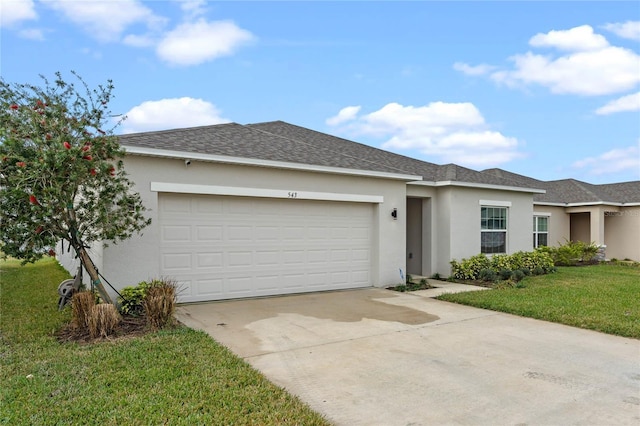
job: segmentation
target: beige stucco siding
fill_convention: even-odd
[[[628,258],[636,261],[640,261],[640,206],[634,207],[622,207],[617,211],[605,212],[604,224],[605,230],[606,257],[610,259],[615,258],[622,260]]]
[[[436,272],[446,275],[450,273],[450,260],[466,258],[480,253],[481,247],[481,224],[480,215],[482,205],[489,205],[508,206],[507,253],[532,250],[532,227],[533,205],[532,194],[512,191],[505,191],[489,189],[458,187],[439,188],[438,194],[437,221],[438,235],[435,248],[440,252],[436,264]]]
[[[399,270],[405,270],[406,218],[406,182],[398,180],[286,170],[264,167],[246,166],[194,161],[187,167],[182,159],[167,159],[130,155],[125,158],[125,167],[140,194],[154,224],[158,224],[158,193],[150,190],[151,182],[204,185],[278,190],[382,196],[385,201],[374,204],[374,246],[372,250],[372,285],[377,286],[393,285],[400,281]],[[160,271],[159,232],[158,227],[151,224],[141,237],[137,236],[116,246],[104,249],[104,269],[118,287],[131,285],[141,280],[157,277]],[[393,208],[399,209],[396,221],[391,216]]]
[[[558,246],[562,244],[570,238],[570,216],[565,211],[565,207],[540,205],[534,205],[534,215],[538,214],[543,215],[548,217],[548,242],[549,246]]]

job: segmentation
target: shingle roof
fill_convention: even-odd
[[[315,148],[322,146],[333,152],[348,156],[360,162],[367,161],[404,171],[408,173],[422,176],[424,180],[436,182],[447,181],[486,184],[504,186],[520,186],[499,177],[486,174],[454,164],[440,165],[393,153],[367,145],[280,121],[274,121],[247,125],[248,127],[284,137],[298,142],[310,144]]]
[[[534,202],[567,203],[636,203],[640,202],[640,181],[636,181],[608,184],[596,185],[573,179],[568,179],[549,181],[542,181],[500,169],[490,169],[482,171],[485,173],[511,180],[515,183],[545,189],[546,194],[534,194]]]
[[[142,147],[178,151],[188,153],[196,153],[265,160],[361,170],[394,173],[406,173],[400,169],[358,159],[347,155],[341,155],[324,147],[296,141],[235,123],[131,134],[120,136],[120,144],[126,146]]]
[[[331,167],[422,176],[427,181],[447,181],[488,184],[503,186],[512,186],[512,182],[493,176],[452,164],[442,166],[389,152],[359,143],[280,121],[244,125],[234,123],[122,135],[119,142],[124,146],[154,148],[189,153],[197,153]]]

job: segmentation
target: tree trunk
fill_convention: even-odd
[[[83,246],[76,250],[78,255],[85,269],[89,275],[93,284],[94,285],[103,301],[107,303],[113,304],[113,301],[103,285],[91,259],[89,255]]]

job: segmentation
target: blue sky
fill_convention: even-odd
[[[281,120],[439,164],[454,163],[480,170],[495,166],[543,180],[575,178],[596,184],[640,179],[640,7],[637,2],[608,1],[530,2],[430,2],[258,2],[154,1],[114,0],[108,1],[0,0],[0,73],[7,82],[40,83],[39,73],[51,78],[57,70],[71,79],[70,69],[78,72],[92,87],[113,79],[116,95],[110,109],[128,117],[117,132],[134,132],[230,122],[247,123]]]

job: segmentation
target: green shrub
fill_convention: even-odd
[[[512,279],[517,282],[518,282],[522,281],[525,277],[526,276],[523,270],[519,269],[518,270],[514,270],[512,274]]]
[[[509,280],[511,277],[513,273],[511,269],[508,269],[504,268],[500,270],[499,270],[498,274],[501,280]]]
[[[497,254],[492,256],[491,261],[491,267],[495,272],[500,271],[504,269],[509,269],[509,270],[513,269],[512,264],[511,256],[504,254]]]
[[[491,269],[491,262],[485,254],[479,254],[466,259],[464,259],[459,263],[454,260],[450,261],[453,276],[457,279],[472,280],[478,279],[479,274],[482,269]]]
[[[140,316],[144,313],[143,302],[149,288],[162,281],[157,280],[152,280],[151,282],[143,281],[134,286],[125,287],[120,290],[120,296],[118,299],[120,306],[120,314],[127,315]]]
[[[497,280],[497,276],[496,272],[492,269],[488,268],[485,268],[480,271],[478,278],[483,281],[488,282],[492,282]]]
[[[480,254],[467,259],[463,259],[459,262],[455,260],[451,261],[451,275],[453,279],[464,280],[473,280],[480,279],[484,281],[495,281],[498,277],[494,275],[498,275],[503,280],[511,278],[512,271],[518,270],[526,276],[532,274],[538,275],[554,271],[554,261],[547,247],[530,252],[519,251],[511,255],[501,254],[493,255],[490,260],[485,254]],[[492,271],[494,276],[488,271]]]
[[[580,241],[571,241],[565,240],[565,243],[558,247],[547,247],[536,249],[548,253],[552,258],[556,266],[574,266],[580,263],[595,263],[595,259],[598,251],[598,246],[594,243],[587,243]]]

